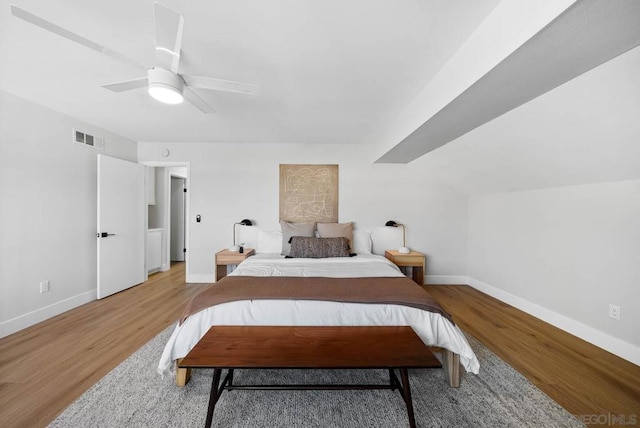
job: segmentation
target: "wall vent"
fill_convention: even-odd
[[[77,143],[92,147],[99,150],[104,150],[104,142],[103,138],[91,135],[82,131],[76,129],[72,129],[73,133],[73,142]]]

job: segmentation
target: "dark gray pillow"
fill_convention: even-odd
[[[340,257],[350,257],[349,240],[344,237],[324,238],[292,236],[291,241],[291,248],[289,256],[293,258],[317,258]]]

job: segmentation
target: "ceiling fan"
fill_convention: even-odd
[[[185,98],[196,107],[204,113],[214,113],[213,108],[197,95],[192,88],[196,88],[255,95],[259,93],[259,86],[251,84],[218,79],[209,77],[193,76],[178,73],[184,21],[182,15],[154,1],[155,35],[155,43],[156,61],[155,66],[148,68],[129,58],[22,9],[14,5],[11,6],[11,11],[14,16],[41,28],[106,55],[121,62],[143,69],[147,70],[146,77],[105,85],[103,87],[115,92],[121,92],[146,87],[150,95],[158,101],[168,104],[179,104]]]

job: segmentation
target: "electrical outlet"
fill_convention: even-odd
[[[612,304],[609,304],[609,317],[618,320],[620,320],[620,306]]]
[[[50,292],[49,291],[50,287],[50,283],[49,280],[44,281],[40,282],[40,293]]]

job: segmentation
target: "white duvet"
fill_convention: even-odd
[[[174,369],[174,360],[185,357],[212,325],[290,325],[335,326],[410,325],[426,345],[445,348],[459,355],[462,364],[468,372],[479,373],[479,363],[461,330],[439,314],[399,305],[350,303],[298,300],[247,300],[222,304],[208,308],[190,316],[181,326],[177,326],[166,345],[158,366],[158,373],[168,376]],[[356,277],[394,277],[403,275],[396,266],[381,256],[360,254],[353,258],[287,259],[278,255],[259,254],[246,259],[229,275],[258,276]]]

